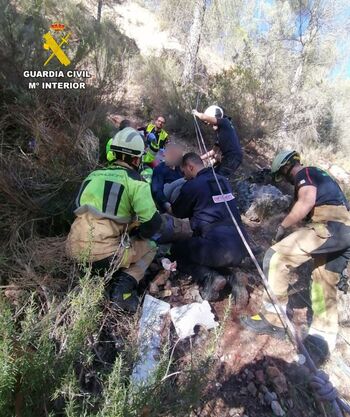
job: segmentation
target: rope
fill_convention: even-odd
[[[199,136],[199,134],[197,130],[197,126],[198,125],[194,124],[195,128],[197,143],[200,154],[202,155],[206,152],[202,149],[201,142]],[[198,108],[199,100],[199,93],[198,91],[197,96],[196,109]]]
[[[255,266],[262,280],[265,289],[282,324],[292,342],[306,358],[306,363],[313,375],[310,385],[315,390],[316,398],[322,401],[329,401],[332,405],[336,417],[344,417],[342,411],[350,414],[350,407],[342,400],[338,396],[337,392],[329,380],[328,375],[318,369],[313,361],[299,336],[296,331],[295,327],[289,319],[286,313],[279,304],[271,288],[267,278],[259,264],[251,248],[231,210],[227,201],[224,201],[226,207],[233,223],[243,242],[247,251]],[[198,142],[201,142],[205,153],[208,152],[201,130],[195,115],[193,115],[196,133]],[[224,195],[223,191],[214,168],[213,164],[210,159],[210,165],[221,195]]]

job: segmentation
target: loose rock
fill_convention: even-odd
[[[285,413],[278,401],[272,401],[271,406],[271,408],[273,412],[276,416],[281,416],[281,417],[285,415]]]
[[[265,383],[265,376],[263,370],[257,370],[255,373],[255,377],[256,379],[259,383],[264,385]]]
[[[267,373],[274,387],[278,394],[280,394],[284,393],[288,391],[288,387],[286,379],[283,373],[281,373],[279,369],[277,367],[269,366],[267,369]]]
[[[252,382],[250,382],[247,387],[247,389],[250,393],[251,395],[255,397],[257,393],[257,389],[254,383]]]
[[[264,399],[267,404],[271,404],[275,399],[273,395],[268,391],[267,391],[264,396]]]

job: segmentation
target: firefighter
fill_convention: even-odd
[[[110,299],[117,307],[130,312],[135,312],[138,306],[137,286],[154,257],[156,252],[156,246],[149,238],[159,231],[161,224],[161,218],[154,204],[149,184],[143,181],[137,172],[144,152],[144,142],[140,132],[130,127],[126,127],[115,135],[110,146],[110,150],[113,154],[112,160],[106,168],[93,171],[82,184],[76,199],[75,219],[71,227],[66,246],[68,255],[78,261],[92,263],[94,270],[107,270],[111,268],[117,271],[113,276],[110,293]],[[129,238],[130,226],[136,222],[139,226],[131,232],[133,236]]]
[[[311,260],[313,261],[313,267],[311,287],[312,321],[308,333],[305,337],[306,346],[314,346],[327,355],[335,347],[338,328],[337,297],[337,286],[348,261],[350,253],[350,216],[348,203],[341,189],[335,180],[325,171],[316,167],[300,165],[300,155],[295,151],[281,151],[275,158],[272,164],[272,173],[277,181],[284,179],[295,186],[295,204],[289,213],[278,227],[275,238],[275,244],[266,252],[263,264],[264,270],[273,292],[284,309],[287,309],[289,278],[289,271]],[[245,327],[258,334],[269,334],[276,337],[284,337],[284,331],[279,325],[275,311],[266,292],[263,298],[263,311],[251,317],[241,318]],[[309,220],[305,225],[292,233],[288,234],[289,229],[305,219]]]

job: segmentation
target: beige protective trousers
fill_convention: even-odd
[[[155,256],[156,252],[156,247],[155,243],[149,240],[135,239],[125,239],[125,235],[126,225],[119,224],[112,220],[104,218],[97,218],[93,215],[89,213],[85,213],[76,217],[71,227],[66,243],[66,251],[68,255],[79,262],[95,262],[109,259],[119,269],[124,271],[133,277],[139,282],[143,277],[145,273]]]
[[[281,304],[285,307],[288,301],[289,271],[299,266],[310,260],[314,262],[311,280],[311,300],[313,317],[309,333],[322,337],[328,342],[330,349],[334,348],[338,327],[337,296],[337,285],[340,274],[346,266],[348,260],[350,244],[350,216],[345,206],[321,206],[314,209],[311,223],[291,234],[270,248],[265,254],[263,266],[272,290]],[[264,308],[270,313],[275,311],[271,309],[271,302],[266,293],[264,293]]]

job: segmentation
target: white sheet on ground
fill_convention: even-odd
[[[190,304],[172,308],[170,311],[171,318],[174,325],[177,333],[180,339],[183,339],[194,334],[194,328],[197,324],[204,327],[209,330],[218,326],[218,322],[214,320],[215,317],[211,310],[210,304],[206,300],[202,303],[192,303]]]
[[[155,298],[147,294],[145,297],[143,305],[139,328],[139,334],[138,338],[139,342],[139,359],[134,368],[131,378],[132,382],[136,384],[146,383],[152,376],[158,365],[160,349],[162,340],[162,334],[164,337],[164,326],[166,318],[165,317],[170,310],[170,304],[161,300]]]

